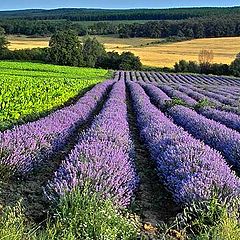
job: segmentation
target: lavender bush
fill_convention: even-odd
[[[117,204],[121,206],[125,206],[129,204],[138,181],[133,162],[134,152],[133,145],[130,136],[127,115],[127,111],[125,89],[125,84],[123,80],[119,80],[113,87],[108,99],[101,112],[94,120],[90,128],[81,134],[78,143],[67,158],[56,172],[53,179],[47,186],[47,195],[50,199],[54,199],[72,190],[77,187],[84,187],[87,183],[91,192],[100,192],[103,198],[111,198]]]
[[[236,114],[229,112],[219,110],[208,107],[206,107],[199,110],[200,113],[208,118],[212,119],[225,125],[230,128],[234,129],[240,132],[240,116]]]

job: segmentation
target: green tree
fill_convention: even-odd
[[[0,27],[0,50],[1,52],[7,49],[9,43],[6,38],[5,34],[5,30],[4,29]]]
[[[83,42],[83,51],[82,49],[83,54],[83,58],[86,66],[91,67],[95,67],[97,61],[99,57],[106,55],[106,52],[104,46],[100,43],[98,41],[95,37],[93,38],[87,37]]]
[[[174,68],[175,72],[188,72],[188,62],[184,60],[180,60],[179,63],[175,63]]]
[[[119,69],[124,70],[141,70],[142,66],[142,64],[139,57],[135,56],[133,53],[129,52],[123,52],[120,56],[120,60],[121,62],[119,66]]]
[[[230,72],[235,76],[239,77],[240,75],[240,58],[237,57],[231,64],[230,67]]]
[[[62,65],[77,66],[82,66],[83,64],[82,46],[80,41],[77,36],[73,31],[69,30],[70,31],[60,31],[53,35],[50,40],[49,45],[49,52],[48,57],[51,63]]]

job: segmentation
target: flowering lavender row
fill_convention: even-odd
[[[159,86],[163,92],[164,91],[167,95],[168,93],[168,96],[178,98],[182,100],[187,104],[190,106],[193,106],[197,104],[197,101],[194,99],[190,97],[186,94],[181,92],[182,91],[174,90],[172,87],[164,85],[165,86]]]
[[[235,114],[217,110],[208,107],[202,108],[199,111],[203,116],[192,110],[182,106],[176,106],[169,110],[170,115],[171,115],[176,123],[182,126],[187,130],[194,136],[204,141],[209,145],[214,148],[222,152],[227,159],[235,166],[240,167],[240,134],[237,132],[224,126],[224,125],[232,128],[238,130],[240,129],[240,117]],[[148,94],[157,106],[162,107],[158,105],[162,101],[166,98],[162,94],[161,90],[153,86],[152,85],[152,90],[147,91]],[[217,120],[215,121],[209,119],[211,119]],[[219,123],[221,123],[225,124],[223,125]]]
[[[221,196],[225,196],[239,195],[239,188],[240,184],[239,180],[230,169],[223,158],[219,153],[203,143],[195,139],[180,127],[177,126],[155,107],[151,103],[144,91],[138,83],[128,82],[128,85],[131,91],[131,95],[133,100],[133,106],[137,116],[137,124],[140,130],[141,136],[144,142],[148,148],[152,158],[156,161],[158,171],[164,182],[167,188],[171,191],[176,202],[185,203],[191,202],[195,200],[209,199],[213,195],[216,188]]]
[[[133,144],[131,140],[127,116],[127,111],[125,89],[125,84],[122,79],[114,85],[109,97],[100,114],[94,120],[90,128],[81,134],[78,143],[67,158],[56,172],[53,180],[48,185],[48,197],[52,199],[62,195],[66,192],[70,191],[76,187],[81,187],[88,183],[90,190],[100,192],[103,198],[111,198],[117,204],[121,206],[125,206],[129,204],[138,182],[138,178],[136,174],[133,162],[134,152]]]
[[[145,90],[148,95],[152,97],[151,98],[156,105],[161,109],[164,107],[165,102],[171,100],[162,90],[166,90],[164,91],[167,92],[169,96],[173,97],[175,96],[185,101],[188,105],[193,106],[197,103],[197,101],[193,102],[187,100],[184,95],[178,94],[174,94],[175,91],[169,86],[163,85],[165,86],[160,86],[160,89],[155,86],[151,84],[147,84],[143,85],[141,84]],[[208,118],[212,119],[221,123],[228,127],[229,127],[238,131],[240,131],[240,119],[239,115],[232,113],[219,110],[208,107],[204,107],[199,109],[199,113],[200,113]]]
[[[166,101],[170,101],[171,99],[170,97],[158,88],[151,84],[141,84],[142,88],[143,87],[147,94],[150,94],[154,96],[159,96],[153,99],[153,100],[157,105],[160,108],[164,107],[164,106],[166,102]],[[157,95],[156,93],[157,91]]]
[[[113,83],[113,81],[109,80],[96,86],[88,92],[75,104],[56,111],[48,116],[37,121],[13,128],[12,130],[8,130],[0,134],[0,167],[9,171],[9,173],[13,175],[14,173],[23,174],[30,172],[35,167],[48,158],[55,152],[62,148],[66,142],[68,138],[73,132],[78,125],[84,123],[95,109],[102,99],[104,95]]]
[[[225,125],[230,128],[234,129],[240,132],[240,116],[236,114],[215,109],[209,107],[205,107],[200,109],[199,108],[199,112],[206,117],[212,119]]]
[[[231,99],[238,100],[239,98],[239,94],[235,92],[234,91],[230,92],[225,88],[221,86],[221,88],[219,88],[215,86],[216,87],[207,87],[207,90],[213,93],[223,95],[228,98],[233,98]]]
[[[215,84],[214,88],[208,85],[209,86],[203,85],[197,84],[199,85],[195,85],[195,87],[202,91],[203,91],[207,92],[211,94],[215,97],[215,95],[218,99],[219,96],[223,96],[223,99],[222,99],[224,102],[224,98],[225,98],[235,101],[238,99],[238,96],[235,95],[233,91],[232,93],[226,92],[225,88],[223,86],[219,87],[218,88]]]
[[[200,89],[196,87],[192,87],[192,90],[196,91],[207,96],[215,99],[219,101],[224,104],[234,106],[234,107],[238,105],[237,104],[236,101],[233,100],[226,97],[222,95],[217,94],[209,92],[210,91],[206,91],[202,89]]]
[[[212,103],[217,106],[221,106],[222,104],[218,101],[212,98],[206,96],[193,90],[188,86],[187,87],[183,86],[179,86],[178,89],[180,91],[187,94],[189,96],[194,99],[198,101],[205,99],[209,100]]]
[[[200,115],[196,112],[190,109],[183,106],[175,106],[169,110],[169,114],[174,120],[174,122],[183,127],[190,133],[195,137],[199,139],[204,141],[205,143],[221,152],[231,164],[237,167],[240,167],[240,134],[236,131],[229,128],[215,121]]]
[[[239,79],[227,78],[226,77],[214,76],[191,74],[173,74],[165,73],[145,72],[131,72],[131,76],[132,76],[138,80],[141,79],[147,82],[149,81],[152,82],[156,81],[160,83],[168,83],[193,84],[205,84],[207,85],[212,84],[229,86],[233,85],[238,86],[240,86],[240,82]]]

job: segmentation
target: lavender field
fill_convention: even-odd
[[[54,231],[46,230],[44,237],[42,232],[26,239],[190,239],[203,229],[188,228],[188,224],[195,226],[198,215],[189,215],[185,218],[186,209],[209,202],[216,201],[221,206],[234,206],[240,195],[240,79],[234,78],[184,74],[168,74],[152,72],[117,71],[113,78],[97,84],[80,98],[70,105],[57,110],[42,118],[0,132],[0,203],[3,207],[16,204],[21,199],[24,207],[23,214],[27,220],[39,225],[52,215],[59,203],[70,206],[75,201],[74,196],[84,200],[81,204],[84,213],[96,214],[92,222],[82,218],[83,214],[75,215],[85,232],[79,231],[77,238],[66,234],[72,226],[68,225],[68,231],[56,229],[70,223],[56,223],[60,214],[52,218]],[[116,227],[114,218],[108,218],[109,210],[105,211],[102,207],[107,202],[113,208],[121,227]],[[98,207],[92,208],[88,203],[97,195]],[[77,191],[84,195],[72,194]],[[183,220],[177,223],[178,216]],[[85,199],[86,195],[93,197]]]

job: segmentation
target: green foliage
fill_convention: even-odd
[[[7,49],[8,44],[9,44],[5,36],[5,31],[1,26],[0,29],[0,54],[6,49]]]
[[[33,61],[40,61],[42,62],[47,61],[48,48],[34,48],[32,49],[24,49],[9,51],[11,50],[5,50],[1,57],[1,59],[16,60]]]
[[[95,37],[93,38],[87,37],[83,42],[83,47],[82,52],[84,61],[86,66],[90,67],[94,67],[96,64],[98,58],[107,54],[106,53],[104,46],[100,43],[98,41]]]
[[[238,70],[234,72],[234,69],[236,69],[236,66],[232,66],[231,68],[228,64],[222,64],[212,63],[214,64],[208,63],[204,63],[200,64],[196,62],[192,61],[190,61],[180,60],[179,62],[175,63],[174,67],[174,71],[178,73],[178,72],[193,73],[205,74],[224,75],[236,75]]]
[[[88,240],[98,239],[99,240],[115,240],[119,239],[128,240],[137,239],[137,230],[131,221],[125,217],[115,207],[110,200],[101,200],[97,193],[90,193],[86,187],[81,190],[76,190],[61,197],[53,218],[52,219],[48,218],[46,226],[35,226],[30,224],[26,219],[24,215],[24,209],[20,201],[15,207],[6,207],[0,215],[0,239],[9,240],[71,240],[81,239]]]
[[[68,67],[56,66],[52,65],[22,62],[16,62],[0,61],[0,68],[0,130],[2,130],[24,120],[33,120],[58,107],[63,105],[67,101],[80,93],[94,84],[100,82],[106,78],[107,71],[94,69]]]
[[[170,100],[165,101],[164,106],[162,107],[164,111],[177,105],[180,105],[187,106],[185,102],[181,99],[174,97]]]
[[[67,239],[71,240],[80,239],[93,240],[91,239],[105,240],[105,239],[109,240],[122,239],[127,240],[136,239],[137,234],[136,230],[131,222],[120,214],[110,200],[101,200],[97,193],[90,193],[88,189],[85,188],[81,190],[75,190],[71,193],[66,195],[62,198],[60,200],[57,213],[54,220],[54,224],[49,223],[46,230],[42,233],[42,237],[39,239],[50,239],[54,240],[63,239]]]
[[[14,206],[4,208],[0,214],[0,239],[7,240],[21,240],[25,239],[26,240],[30,240],[36,230],[34,226],[28,225],[24,215],[24,210],[20,201]]]
[[[129,52],[123,52],[120,56],[120,62],[121,62],[119,66],[119,69],[124,70],[140,70],[142,67],[142,65],[139,57],[136,57],[133,53]]]
[[[70,31],[60,31],[53,35],[50,40],[49,45],[49,55],[48,57],[51,63],[58,64],[58,65],[79,66],[83,66],[83,61],[82,46],[80,41],[77,36],[74,32],[69,30]]]
[[[176,72],[188,72],[188,62],[184,60],[180,60],[179,63],[175,63],[174,68]]]
[[[237,58],[231,63],[230,68],[230,70],[234,76],[239,77],[240,77],[240,59],[238,58]]]
[[[96,63],[96,67],[99,67],[107,69],[122,70],[140,70],[142,69],[142,65],[139,57],[136,57],[133,53],[129,52],[124,52],[121,54],[120,54],[116,52],[108,52],[107,54],[100,57],[98,59]]]
[[[222,201],[219,201],[218,197],[214,197],[207,201],[195,202],[185,208],[182,214],[179,214],[176,221],[176,227],[179,232],[187,232],[191,239],[198,240],[222,240],[239,239],[240,235],[240,228],[238,208],[239,204],[239,199],[234,199]]]
[[[193,107],[197,110],[205,107],[214,107],[215,105],[207,99],[202,99],[198,101],[198,103]]]

